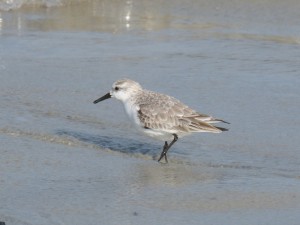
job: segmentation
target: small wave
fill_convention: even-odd
[[[294,44],[299,45],[300,43],[300,39],[298,36],[294,36],[274,35],[259,34],[241,33],[229,33],[231,34],[225,33],[214,33],[214,36],[218,38],[225,38],[235,40],[249,40],[260,41],[271,42],[287,44]]]
[[[41,133],[5,127],[6,128],[0,128],[0,134],[3,134],[15,137],[24,137],[48,143],[52,143],[74,147],[79,147],[83,148],[100,150],[109,153],[146,160],[157,160],[161,152],[162,146],[145,142],[117,136],[104,136],[69,130],[56,130],[53,134],[45,133]],[[169,158],[171,164],[195,166],[200,166],[203,168],[228,169],[258,170],[262,168],[248,165],[243,165],[236,163],[230,164],[226,164],[200,163],[192,160],[184,155],[173,152],[172,153]]]
[[[85,133],[76,131],[64,130],[56,130],[54,134],[45,133],[41,133],[24,130],[19,129],[10,127],[6,127],[4,128],[0,128],[0,134],[12,136],[18,138],[18,137],[22,138],[23,137],[41,141],[47,143],[51,143],[69,146],[72,147],[78,147],[90,149],[94,149],[104,151],[110,154],[119,155],[126,157],[131,157],[146,160],[156,160],[159,155],[161,151],[162,146],[122,137],[114,136],[103,136]],[[176,154],[172,154],[172,156],[168,159],[171,163],[188,165],[191,164],[186,158]]]
[[[56,131],[55,134],[44,133],[40,133],[12,128],[5,127],[7,128],[0,128],[0,134],[8,135],[15,137],[24,137],[45,142],[58,144],[65,145],[72,147],[79,147],[91,149],[95,149],[115,154],[121,154],[125,156],[133,157],[148,160],[156,158],[156,150],[160,150],[160,146],[155,146],[151,144],[147,144],[140,142],[120,137],[113,137],[94,135],[74,131],[60,130]]]
[[[160,150],[160,146],[155,145],[127,138],[114,136],[103,136],[74,131],[66,130],[59,130],[55,133],[61,137],[65,137],[68,139],[74,139],[82,143],[85,143],[86,145],[97,146],[102,149],[109,149],[110,151],[122,153],[128,155],[139,158],[144,158],[151,159],[155,157],[156,150]]]
[[[71,138],[65,138],[54,135],[49,134],[37,133],[29,131],[19,130],[21,129],[7,128],[1,128],[0,130],[0,134],[3,134],[15,137],[26,137],[37,140],[47,142],[53,143],[66,145],[71,146],[77,146],[81,145],[79,141],[75,140],[76,139],[72,140]]]

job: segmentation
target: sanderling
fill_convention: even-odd
[[[229,123],[223,120],[214,118],[211,116],[199,113],[173,97],[143,89],[140,84],[132,80],[126,79],[115,81],[110,92],[94,101],[94,104],[109,98],[113,97],[123,102],[125,110],[131,120],[139,129],[149,136],[158,139],[165,141],[158,163],[164,156],[166,164],[168,162],[167,157],[167,152],[176,141],[181,137],[196,132],[203,132],[220,133],[223,131],[227,131],[228,129],[211,125],[213,123],[222,122]],[[167,143],[171,140],[170,144]]]

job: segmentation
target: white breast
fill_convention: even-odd
[[[138,117],[138,113],[139,107],[131,102],[132,101],[128,101],[124,102],[124,107],[127,114],[130,119],[136,126],[140,127],[141,125],[140,121]]]

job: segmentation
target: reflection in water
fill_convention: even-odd
[[[182,186],[198,183],[206,183],[222,179],[223,175],[224,175],[224,171],[216,169],[214,170],[197,165],[189,165],[185,163],[180,163],[173,161],[169,164],[156,164],[158,163],[145,164],[145,163],[137,165],[136,171],[138,171],[138,179],[141,185],[148,187],[175,186],[173,187]]]
[[[61,30],[70,31],[95,31],[112,32],[114,33],[136,29],[155,30],[170,26],[170,14],[160,9],[160,4],[151,4],[146,1],[134,2],[131,0],[124,1],[116,0],[111,1],[107,0],[97,1],[99,0],[94,0],[90,2],[82,1],[80,2],[57,7],[23,7],[17,10],[5,12],[8,16],[7,21],[11,27],[16,27],[18,31],[28,29],[34,29],[42,31]]]
[[[124,18],[125,20],[126,25],[125,23],[125,25],[128,30],[130,27],[131,14],[132,8],[132,1],[127,1],[126,4],[127,2],[127,7],[125,9],[126,14]]]
[[[26,23],[21,13],[17,12],[0,12],[0,35],[4,33],[5,30],[7,30],[15,32],[18,34],[23,30],[26,29],[26,25],[24,26]]]
[[[56,30],[71,31],[83,31],[119,33],[130,31],[153,31],[172,28],[176,30],[187,30],[192,31],[196,39],[203,37],[213,36],[213,38],[238,39],[256,39],[265,41],[299,44],[299,35],[293,31],[298,29],[290,29],[284,30],[290,25],[294,25],[290,21],[298,21],[299,15],[297,10],[294,10],[293,4],[285,4],[284,9],[277,11],[278,7],[270,1],[265,2],[267,10],[273,13],[267,14],[260,8],[260,4],[249,3],[250,8],[246,2],[237,2],[233,4],[230,2],[223,3],[212,1],[199,1],[191,0],[188,4],[184,4],[180,1],[165,1],[159,0],[151,1],[141,0],[137,1],[131,0],[124,1],[120,0],[93,0],[89,1],[81,0],[76,1],[74,0],[56,1],[46,0],[41,3],[41,1],[25,1],[19,0],[23,3],[22,8],[9,11],[1,11],[0,18],[0,31],[7,29],[16,29],[20,33],[27,30],[50,31]],[[275,21],[273,17],[279,14],[285,19],[270,24],[269,30],[252,25],[257,21],[260,25],[262,21]],[[234,9],[239,6],[244,10],[238,12]],[[253,18],[252,9],[257,17]]]
[[[3,21],[1,13],[0,14],[0,36],[2,32]]]

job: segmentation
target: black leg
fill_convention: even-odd
[[[168,144],[166,141],[163,149],[163,150],[159,159],[158,162],[160,162],[160,161],[164,156],[165,158],[166,163],[168,163],[167,157],[167,153],[168,151],[174,143],[178,140],[178,136],[175,134],[173,134],[174,138],[170,144],[168,146]]]
[[[159,159],[158,162],[160,162],[160,161],[166,154],[166,149],[168,148],[168,144],[166,140],[162,151]]]

